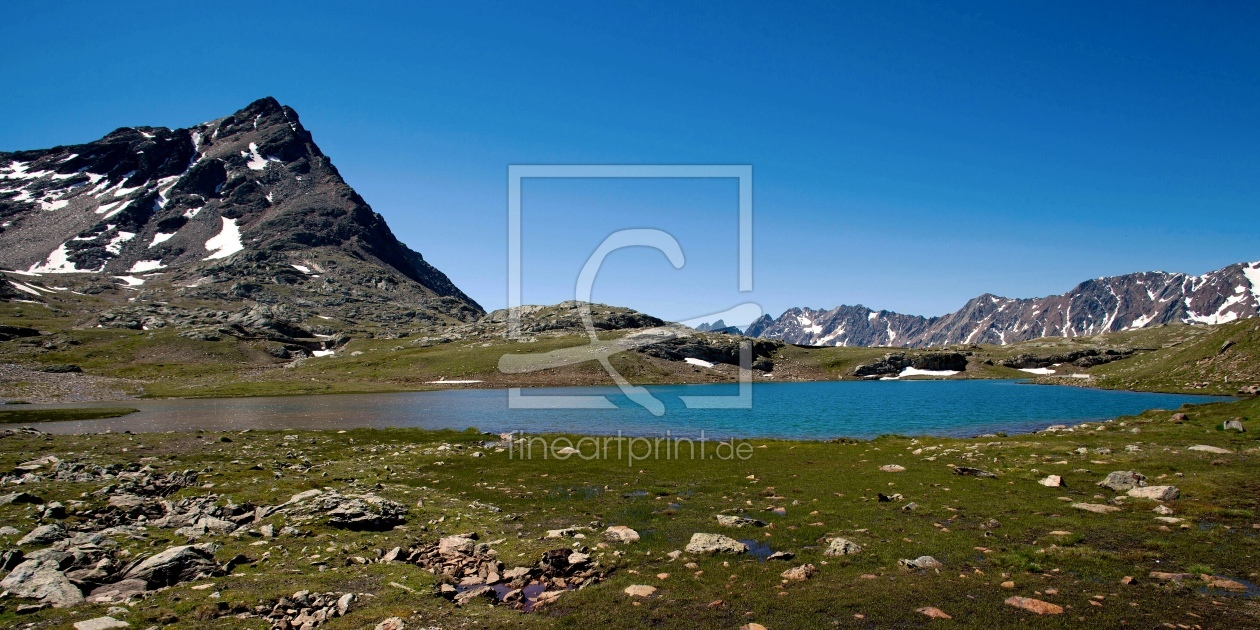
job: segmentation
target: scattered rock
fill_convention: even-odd
[[[714,516],[719,525],[730,527],[741,528],[750,526],[755,527],[765,527],[767,523],[757,519],[736,515],[724,515],[720,514]]]
[[[76,630],[108,630],[131,627],[127,622],[121,621],[109,616],[100,617],[74,623],[73,625]]]
[[[889,464],[887,465],[883,465],[879,467],[879,470],[886,472],[896,473],[900,472],[904,472],[906,468],[900,465],[894,464]]]
[[[1152,510],[1157,514],[1165,516],[1171,515],[1175,512],[1166,506],[1161,504],[1157,506]]]
[[[1232,419],[1224,422],[1222,426],[1222,430],[1227,431],[1233,430],[1241,433],[1246,431],[1240,419]]]
[[[625,588],[623,592],[632,597],[648,597],[652,595],[657,591],[656,587],[648,585],[632,585]]]
[[[1108,474],[1105,479],[1097,483],[1097,485],[1117,492],[1125,492],[1134,488],[1141,487],[1146,485],[1146,477],[1138,473],[1131,471],[1115,471]]]
[[[1149,577],[1161,581],[1174,581],[1179,582],[1188,579],[1192,579],[1196,577],[1192,574],[1186,573],[1174,573],[1153,571],[1149,573]]]
[[[376,625],[374,630],[405,630],[406,626],[404,620],[398,617],[389,617]]]
[[[607,528],[604,533],[605,538],[612,542],[623,543],[630,543],[640,541],[640,536],[637,531],[629,527],[617,525]]]
[[[685,548],[685,552],[699,554],[713,554],[718,553],[739,554],[746,553],[749,549],[748,545],[719,534],[703,533],[695,533]]]
[[[1173,414],[1170,418],[1171,422],[1179,424],[1189,420],[1188,415],[1182,412],[1178,412]]]
[[[1005,604],[1010,606],[1041,615],[1052,614],[1061,614],[1064,610],[1062,606],[1036,599],[1016,596],[1012,596],[1005,600]]]
[[[1179,489],[1175,486],[1147,486],[1132,489],[1127,492],[1128,496],[1137,498],[1141,498],[1159,501],[1168,501],[1177,499],[1180,495]]]
[[[855,543],[847,539],[838,537],[831,540],[826,550],[824,550],[824,556],[838,556],[855,555],[861,552],[861,547]]]
[[[800,566],[791,568],[786,570],[781,573],[782,578],[793,581],[803,581],[808,579],[817,573],[816,567],[812,564],[806,564]]]
[[[991,472],[977,468],[967,467],[954,467],[953,472],[956,474],[966,476],[973,476],[983,478],[995,478],[997,475]]]
[[[1239,592],[1243,592],[1248,590],[1247,586],[1240,582],[1226,578],[1223,578],[1202,574],[1201,578],[1209,588],[1215,588]]]
[[[1187,448],[1187,450],[1211,453],[1216,454],[1231,454],[1234,452],[1228,449],[1207,445],[1192,445]]]
[[[897,563],[901,566],[911,570],[928,569],[938,569],[943,567],[944,565],[933,557],[924,555],[914,559],[900,559]]]
[[[779,551],[775,551],[765,558],[768,560],[780,560],[785,561],[792,560],[795,556],[795,554],[791,552]]]
[[[916,609],[916,612],[932,618],[941,619],[952,619],[952,617],[940,609],[938,608],[929,606]]]
[[[315,593],[305,590],[296,592],[290,596],[280,598],[271,608],[267,617],[273,630],[296,630],[301,629],[310,630],[336,618],[345,616],[355,599],[353,593],[339,593],[335,592]],[[262,611],[268,610],[263,606]]]
[[[1070,506],[1076,509],[1102,514],[1116,512],[1120,511],[1120,508],[1110,505],[1086,503],[1074,503]]]
[[[1062,477],[1058,475],[1049,475],[1046,477],[1038,481],[1039,484],[1048,487],[1063,487]]]

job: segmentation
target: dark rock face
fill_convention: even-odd
[[[966,369],[968,361],[965,355],[961,353],[936,352],[917,355],[907,357],[906,353],[888,353],[881,360],[861,365],[855,368],[854,375],[860,377],[886,376],[898,374],[907,367],[924,370],[941,371],[947,370],[962,371]]]
[[[266,97],[227,117],[186,129],[122,128],[93,143],[0,155],[0,267],[42,274],[97,273],[104,279],[121,274],[170,282],[171,297],[274,303],[291,300],[287,287],[302,287],[319,296],[400,305],[398,312],[432,311],[456,320],[472,321],[484,310],[420,255],[397,240],[384,221],[345,181],[300,123],[297,112]]]
[[[1003,344],[1043,337],[1077,337],[1175,323],[1217,324],[1260,315],[1260,262],[1236,264],[1201,276],[1160,272],[1145,272],[1085,281],[1066,294],[1030,299],[1013,299],[986,294],[968,301],[960,310],[940,317],[927,318],[884,311],[874,311],[862,306],[841,306],[827,311],[793,307],[776,319],[764,315],[746,330],[748,336],[777,339],[796,344],[826,346],[884,346],[925,347],[969,343]]]
[[[765,340],[751,340],[747,338],[723,335],[707,335],[700,337],[688,337],[676,338],[643,347],[639,351],[647,355],[673,361],[681,361],[687,358],[698,359],[712,363],[721,363],[738,366],[740,363],[741,343],[750,341],[752,345],[752,366],[762,371],[771,371],[774,365],[769,359],[783,344]]]

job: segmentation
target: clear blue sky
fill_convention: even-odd
[[[7,4],[0,34],[6,50],[0,63],[0,151],[88,141],[126,125],[186,126],[225,115],[266,94],[294,107],[346,178],[407,242],[489,309],[506,301],[506,165],[514,163],[752,163],[755,192],[755,299],[774,315],[791,306],[829,307],[846,302],[925,315],[941,314],[986,291],[1019,298],[1062,292],[1085,278],[1151,269],[1198,273],[1260,256],[1260,5],[1251,2],[967,3],[960,9],[913,2],[803,7],[684,3],[627,4],[441,3],[416,8],[364,2],[345,9],[322,3],[21,3]],[[677,272],[656,252],[616,253],[597,285],[595,298],[679,319],[727,307],[750,297],[736,293],[735,185],[728,182],[535,182],[525,185],[525,301],[540,303],[571,298],[578,267],[603,236],[622,227],[658,227],[676,233],[689,259]]]

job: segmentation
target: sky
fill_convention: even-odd
[[[507,166],[514,164],[748,164],[753,170],[753,292],[738,292],[738,190],[735,180],[526,180],[522,189],[522,295],[527,304],[572,300],[578,271],[606,236],[625,228],[656,228],[674,235],[687,259],[679,270],[654,249],[626,249],[608,256],[592,298],[681,321],[752,301],[773,316],[795,305],[822,309],[850,303],[920,315],[943,315],[983,292],[1023,298],[1064,292],[1087,278],[1150,270],[1200,273],[1260,257],[1260,7],[1246,2],[978,2],[957,4],[893,1],[876,3],[477,3],[13,3],[0,26],[0,152],[86,142],[126,125],[184,127],[227,115],[268,94],[293,107],[347,181],[386,219],[396,234],[489,310],[507,301]]]

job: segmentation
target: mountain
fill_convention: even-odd
[[[301,123],[296,112],[268,96],[232,115],[182,130],[153,127],[122,128],[88,144],[0,154],[0,265],[19,291],[47,290],[21,281],[32,277],[91,295],[122,291],[130,302],[232,302],[262,304],[290,310],[295,317],[317,313],[368,318],[390,323],[473,321],[485,311],[421,256],[398,240],[381,217],[344,180]]]
[[[764,315],[745,330],[748,336],[775,339],[801,345],[830,346],[885,346],[924,347],[968,343],[1004,344],[1044,337],[1076,337],[1176,323],[1219,324],[1260,314],[1260,262],[1235,264],[1197,277],[1181,273],[1145,272],[1085,281],[1066,294],[1026,299],[1014,299],[985,294],[968,301],[960,310],[943,316],[930,318],[869,309],[863,306],[841,306],[827,311],[792,307],[776,319]]]
[[[721,318],[711,323],[702,323],[695,329],[700,332],[708,332],[738,335],[743,333],[737,326],[728,326]]]

